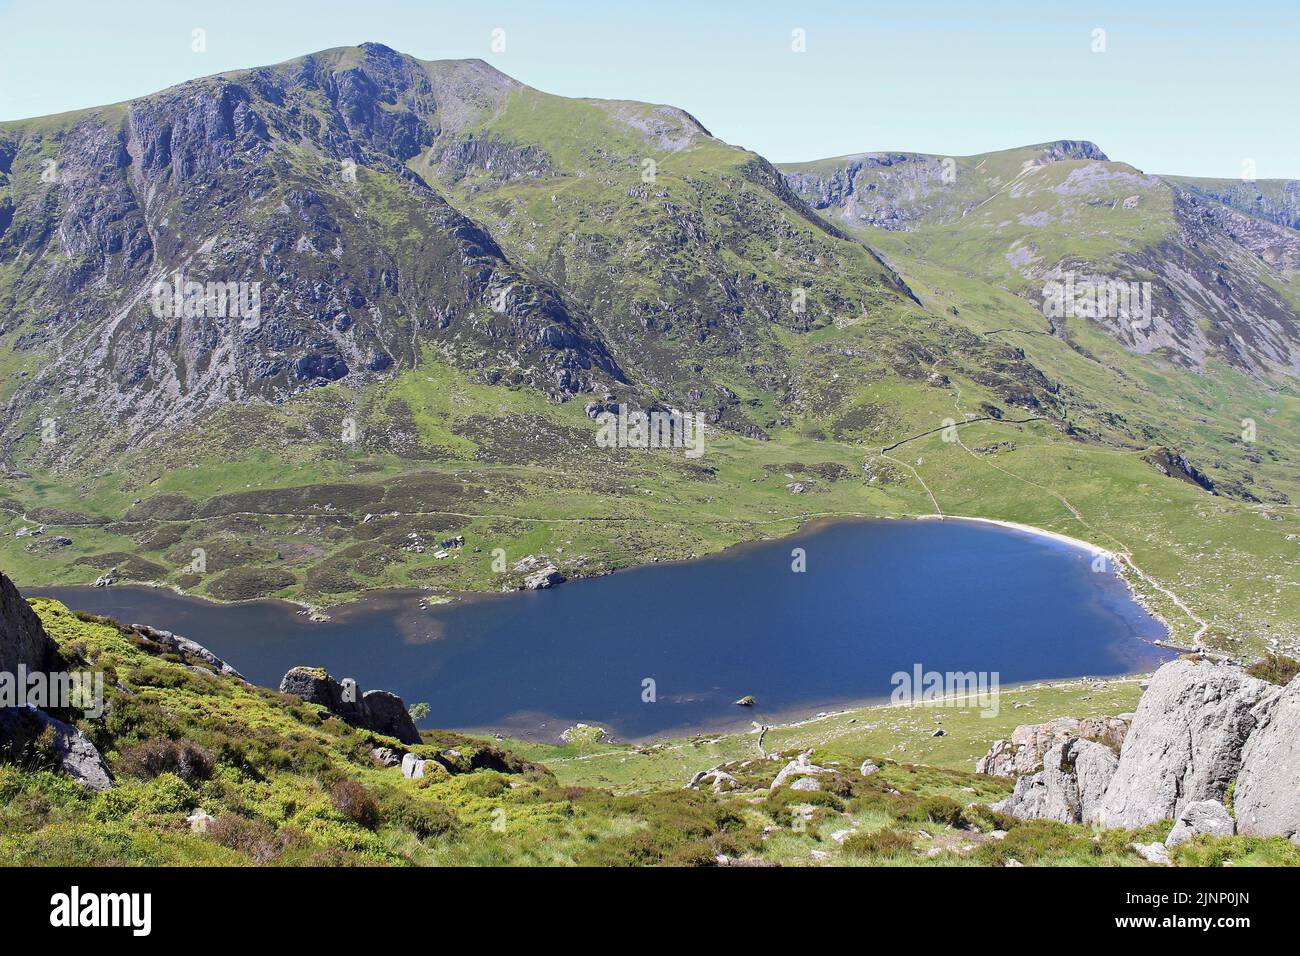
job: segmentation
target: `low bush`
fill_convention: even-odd
[[[950,827],[967,829],[973,826],[966,815],[964,807],[955,800],[944,796],[932,796],[924,799],[906,812],[905,819],[920,823],[928,822]]]
[[[913,836],[893,829],[884,829],[866,833],[853,833],[846,838],[842,845],[846,853],[868,856],[899,856],[911,854],[913,847]]]
[[[1259,679],[1275,684],[1285,686],[1300,673],[1300,661],[1284,655],[1273,653],[1250,665],[1247,669],[1248,674]]]
[[[366,787],[358,781],[347,778],[342,778],[335,782],[330,789],[330,796],[332,804],[343,816],[352,822],[372,830],[379,822],[379,804]]]
[[[215,761],[211,753],[188,739],[174,740],[161,737],[154,737],[123,749],[117,759],[115,766],[119,773],[142,779],[152,779],[164,773],[172,773],[189,783],[211,778]]]
[[[262,820],[243,817],[226,813],[218,817],[207,826],[206,837],[222,846],[248,856],[255,863],[262,864],[270,862],[279,855],[283,847],[281,840],[274,827]]]

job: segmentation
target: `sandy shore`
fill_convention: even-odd
[[[1101,555],[1113,561],[1117,558],[1112,551],[1088,541],[1029,525],[1005,520],[957,515],[924,514],[916,516],[916,520],[954,520],[992,525],[1016,530],[1051,539],[1089,552],[1096,556]]]

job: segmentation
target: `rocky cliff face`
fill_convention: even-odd
[[[830,212],[834,218],[848,226],[868,226],[898,231],[960,218],[996,193],[1005,181],[994,174],[982,174],[977,166],[951,157],[905,152],[864,153],[806,164],[784,164],[784,174],[792,189],[813,208]],[[1062,140],[1016,151],[1022,164],[1033,166],[1075,159],[1107,161],[1105,154],[1092,142]]]
[[[7,575],[0,571],[0,673],[16,675],[20,666],[32,672],[46,672],[54,666],[57,656],[57,647],[47,635],[39,619]]]
[[[1251,181],[1240,179],[1213,179],[1186,177],[1170,177],[1171,181],[1214,202],[1241,212],[1249,217],[1293,230],[1300,230],[1300,180],[1273,180]]]

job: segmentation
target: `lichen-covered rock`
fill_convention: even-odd
[[[1183,807],[1178,819],[1165,841],[1166,847],[1173,847],[1203,834],[1219,837],[1234,835],[1236,827],[1232,816],[1222,804],[1213,800],[1191,802]]]
[[[1281,836],[1300,844],[1300,677],[1292,679],[1277,699],[1261,709],[1260,723],[1252,733],[1243,750],[1241,767],[1234,794],[1234,807],[1240,832],[1259,836]]]
[[[1258,719],[1256,707],[1278,689],[1246,674],[1239,667],[1202,660],[1182,659],[1161,666],[1143,695],[1122,748],[1118,766],[1094,817],[1103,825],[1133,829],[1176,816],[1190,801],[1221,800],[1242,765],[1242,750]]]

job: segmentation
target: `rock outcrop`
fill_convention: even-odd
[[[81,785],[94,790],[104,790],[113,786],[113,779],[108,767],[95,745],[77,728],[54,718],[39,709],[29,706],[0,708],[0,752],[20,760],[50,760],[57,764],[60,770]]]
[[[1021,818],[1042,818],[1132,829],[1170,819],[1176,820],[1166,842],[1171,848],[1200,834],[1282,836],[1300,844],[1300,676],[1282,688],[1249,675],[1237,665],[1201,658],[1182,658],[1158,669],[1131,719],[1060,720],[1017,728],[1010,741],[998,741],[978,764],[981,773],[1018,774],[1014,792],[993,808]],[[1235,781],[1232,815],[1223,803]],[[1081,737],[1082,733],[1094,734],[1111,746]],[[1039,759],[1038,750],[1049,741],[1052,745]],[[1118,759],[1111,747],[1121,740]],[[1162,848],[1150,851],[1159,858]]]
[[[47,635],[40,620],[9,578],[0,571],[0,671],[16,675],[20,664],[30,672],[44,672],[52,669],[57,660],[57,645]]]
[[[550,588],[565,581],[564,575],[552,565],[548,565],[525,577],[524,588],[528,590],[537,590]]]
[[[214,654],[205,647],[189,639],[171,632],[142,625],[133,625],[133,629],[145,637],[169,651],[200,660],[207,664],[214,672],[244,680],[243,676],[232,666]]]
[[[774,793],[779,789],[789,780],[796,780],[800,778],[834,774],[835,771],[812,764],[810,758],[812,753],[811,749],[799,754],[795,759],[790,761],[778,774],[770,786],[769,792]]]
[[[1164,842],[1167,847],[1174,847],[1199,835],[1230,836],[1235,833],[1236,825],[1229,811],[1219,801],[1207,800],[1188,803],[1182,810],[1177,821]]]
[[[693,775],[687,786],[690,789],[698,789],[705,785],[710,785],[713,793],[721,793],[739,788],[739,784],[735,777],[720,767],[715,767],[708,770],[700,771]]]
[[[1099,743],[1075,737],[1070,737],[1051,748],[1042,759],[1042,768],[1039,772],[1019,775],[1012,795],[994,805],[994,809],[1022,819],[1044,818],[1069,823],[1082,822],[1095,810],[1116,770],[1118,759],[1113,751]]]
[[[1094,816],[1101,825],[1134,829],[1177,816],[1190,801],[1222,800],[1242,765],[1242,750],[1259,720],[1259,705],[1277,694],[1278,688],[1251,677],[1238,667],[1203,660],[1181,659],[1160,667],[1143,695],[1120,754],[1119,765]]]
[[[1278,698],[1262,711],[1259,726],[1253,731],[1242,752],[1242,761],[1234,796],[1234,805],[1240,833],[1256,835],[1280,835],[1300,844],[1300,677],[1292,679]]]
[[[354,686],[348,690],[321,668],[295,667],[285,674],[279,686],[281,692],[299,696],[305,701],[322,706],[348,723],[380,734],[393,737],[406,744],[419,744],[421,740],[418,730],[401,698],[386,691],[374,690],[359,695]]]
[[[1100,743],[1118,752],[1128,731],[1131,715],[1121,715],[1117,717],[1094,717],[1079,719],[1071,717],[1063,717],[1039,724],[1022,725],[1015,728],[1010,738],[996,741],[985,756],[976,761],[976,772],[996,776],[1013,776],[1034,773],[1042,769],[1044,757],[1052,748],[1072,738],[1079,738]]]

